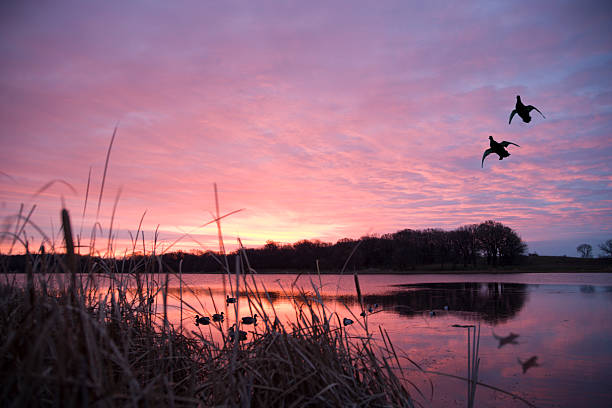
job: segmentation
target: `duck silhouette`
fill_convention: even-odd
[[[518,362],[522,366],[523,374],[525,374],[529,368],[534,367],[540,366],[537,362],[538,358],[537,356],[533,356],[524,362],[517,358]]]
[[[541,111],[540,111],[535,107],[531,105],[524,105],[521,100],[519,95],[516,96],[517,100],[515,109],[511,112],[509,120],[509,124],[510,124],[515,114],[518,114],[525,123],[529,123],[531,120],[530,113],[532,110],[536,110],[539,113],[545,118]]]
[[[493,333],[494,338],[498,340],[499,342],[498,348],[500,348],[507,344],[517,344],[519,343],[515,340],[520,336],[517,334],[515,334],[511,332],[508,336],[503,337],[499,336],[494,332]]]
[[[209,325],[210,323],[210,317],[205,316],[199,317],[200,316],[196,314],[195,319],[195,325],[198,326],[201,324],[204,325]]]
[[[242,317],[242,323],[246,325],[255,324],[256,326],[257,322],[257,314],[253,314],[255,315],[253,317],[249,316],[245,317]]]
[[[235,327],[236,325],[235,324],[229,328],[229,334],[228,332],[229,339],[232,343],[235,339],[236,335]],[[247,333],[246,331],[238,330],[239,340],[239,341],[243,341],[247,339]]]
[[[485,151],[483,155],[481,163],[481,167],[483,168],[484,160],[489,154],[494,153],[498,154],[499,160],[503,160],[504,157],[508,157],[510,154],[505,148],[512,144],[518,147],[521,147],[517,144],[512,142],[504,141],[499,143],[494,140],[492,136],[489,136],[490,144],[490,148]]]
[[[236,299],[235,297],[231,297],[228,295],[226,295],[226,304],[235,303],[236,303]]]
[[[343,324],[346,326],[350,325],[354,323],[353,320],[350,319],[345,317],[343,320]]]
[[[217,314],[213,314],[212,318],[214,322],[222,322],[224,319],[224,312],[219,313],[221,314],[215,313]]]

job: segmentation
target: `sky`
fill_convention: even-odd
[[[173,249],[218,249],[216,226],[204,226],[216,213],[213,183],[217,184],[221,215],[241,209],[221,222],[227,248],[235,248],[238,237],[248,248],[262,245],[268,240],[286,243],[313,238],[328,242],[407,229],[443,228],[447,230],[491,219],[511,227],[538,254],[577,256],[576,245],[589,242],[594,248],[612,236],[612,4],[608,1],[552,1],[523,2],[297,1],[142,1],[68,2],[5,1],[0,3],[0,225],[12,231],[14,216],[34,208],[26,233],[33,243],[44,235],[58,243],[59,216],[63,203],[70,212],[74,231],[89,242],[95,224],[99,243],[104,246],[110,231],[117,251],[129,246],[141,220],[147,252],[156,236],[160,249],[189,232]],[[480,164],[489,136],[521,145],[508,147],[511,156],[500,162],[494,154]],[[531,123],[523,123],[517,115],[507,124],[518,94],[547,117],[533,112]],[[108,147],[116,126],[116,134],[109,158],[99,214],[97,210]]]

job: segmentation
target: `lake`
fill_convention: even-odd
[[[387,330],[398,354],[407,356],[424,370],[465,377],[467,372],[467,330],[452,325],[480,325],[480,358],[479,381],[520,396],[539,407],[612,407],[612,274],[546,274],[404,275],[360,275],[359,280],[365,308],[372,307],[372,312],[367,315],[368,328],[380,340],[379,326]],[[312,281],[319,289],[328,310],[336,312],[340,320],[346,316],[357,322],[347,327],[349,335],[359,336],[364,334],[364,328],[356,321],[363,322],[352,275],[313,275],[270,274],[248,276],[250,284],[256,283],[264,301],[265,312],[272,314],[274,310],[283,321],[295,319],[295,310],[288,295],[295,288],[302,288],[314,296]],[[184,274],[182,289],[177,278],[170,278],[168,315],[173,324],[179,325],[182,317],[178,299],[182,292],[183,305],[182,312],[184,329],[198,331],[219,338],[212,326],[194,326],[194,314],[211,316],[216,311],[225,313],[225,329],[235,321],[235,306],[226,304],[225,297],[231,290],[227,275],[211,274]],[[466,407],[466,382],[435,374],[425,374],[415,369],[410,374],[412,382],[418,386],[425,396],[418,398],[426,407]],[[522,407],[528,405],[502,393],[478,386],[475,399],[477,407]],[[238,303],[238,317],[253,314],[244,295]],[[406,359],[406,370],[415,368]],[[242,326],[252,332],[258,327]],[[434,384],[432,396],[429,380]],[[269,295],[262,295],[264,286]],[[230,284],[235,289],[235,277]],[[240,281],[241,292],[245,285]],[[158,298],[157,313],[161,303]]]

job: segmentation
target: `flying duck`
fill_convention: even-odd
[[[525,123],[529,123],[531,121],[530,112],[533,110],[535,110],[539,113],[545,118],[545,116],[535,107],[531,105],[524,105],[521,100],[519,95],[516,96],[517,100],[515,109],[511,113],[509,120],[509,124],[510,124],[514,115],[518,114]]]
[[[483,155],[481,163],[481,167],[483,167],[484,160],[490,153],[495,153],[499,155],[499,160],[503,160],[504,157],[508,157],[510,154],[505,148],[511,144],[520,147],[518,144],[512,142],[504,141],[499,143],[494,140],[492,136],[489,136],[490,144],[490,148],[485,151]]]
[[[204,325],[209,325],[210,323],[210,317],[205,316],[199,317],[200,316],[196,314],[195,319],[195,325],[198,326],[201,324]]]

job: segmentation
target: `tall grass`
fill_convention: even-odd
[[[147,256],[136,261],[131,258],[82,258],[75,255],[70,218],[66,210],[61,211],[66,253],[30,251],[27,240],[17,237],[26,254],[26,281],[22,284],[7,278],[0,286],[0,406],[243,406],[415,406],[391,343],[377,346],[369,333],[353,339],[341,323],[338,315],[327,308],[314,281],[312,292],[288,291],[297,317],[284,325],[275,311],[268,315],[265,308],[267,292],[258,290],[257,282],[241,272],[252,270],[243,250],[232,273],[226,261],[219,260],[234,281],[231,294],[245,296],[250,313],[257,313],[263,321],[245,341],[231,340],[226,324],[212,323],[209,331],[189,331],[171,324],[167,316],[169,275],[179,271],[170,271],[159,256]],[[186,309],[197,312],[198,306],[181,304]],[[10,272],[3,261],[0,272]],[[240,316],[237,302],[234,317]]]

